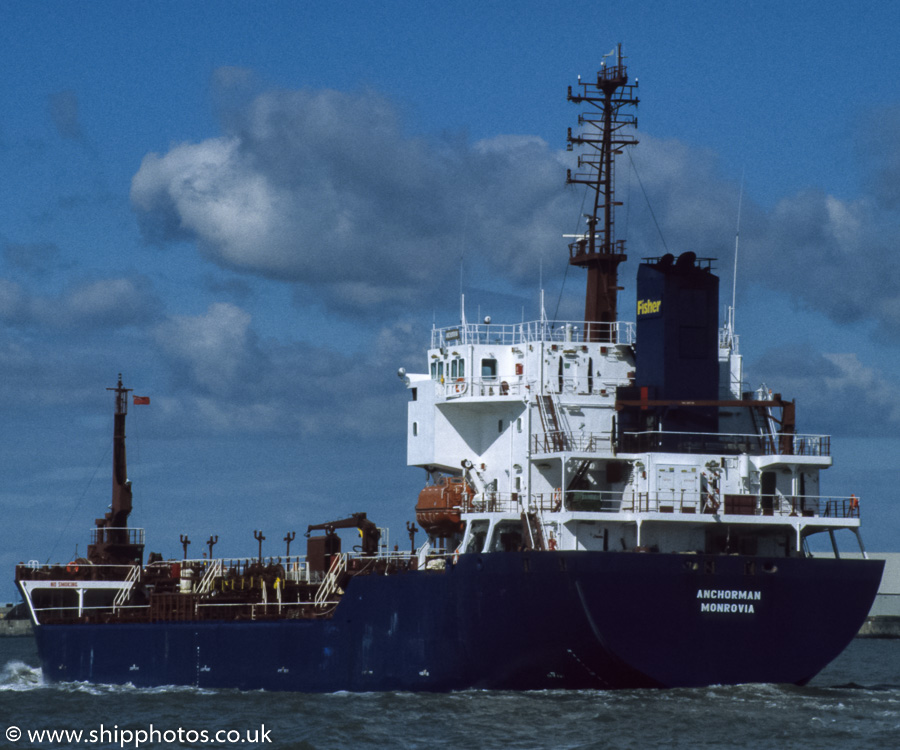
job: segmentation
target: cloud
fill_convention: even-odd
[[[895,436],[900,422],[900,392],[895,381],[878,368],[865,365],[855,353],[820,353],[807,344],[802,346],[773,348],[766,352],[750,369],[758,376],[773,386],[787,399],[796,399],[798,405],[798,431],[803,432],[823,431],[832,434],[847,434],[856,429],[861,436]]]
[[[266,365],[255,336],[250,329],[251,316],[236,305],[228,303],[214,303],[203,315],[170,317],[156,327],[153,336],[156,343],[182,373],[188,383],[203,394],[218,397],[232,396],[253,386],[259,379],[258,371]]]
[[[196,144],[177,144],[165,154],[147,154],[132,181],[131,198],[146,238],[155,242],[194,239],[203,254],[217,264],[246,273],[307,285],[339,304],[367,310],[396,300],[406,304],[431,304],[436,280],[457,272],[461,254],[480,265],[501,269],[512,282],[534,277],[539,258],[551,244],[564,249],[560,235],[572,220],[575,197],[564,190],[564,159],[539,138],[507,136],[471,144],[460,138],[426,139],[409,136],[389,100],[373,92],[349,93],[326,91],[263,92],[227,119],[228,133]]]
[[[460,136],[428,138],[409,135],[395,105],[374,91],[264,91],[248,72],[232,68],[217,73],[218,87],[232,93],[220,137],[174,146],[165,154],[148,154],[132,181],[131,198],[146,237],[155,242],[190,240],[213,262],[241,273],[293,283],[299,298],[312,298],[345,313],[417,313],[453,302],[461,261],[471,278],[501,278],[507,292],[520,293],[532,286],[543,258],[565,257],[563,234],[578,230],[582,190],[563,189],[567,156],[535,136],[503,135],[473,143]],[[822,312],[837,323],[876,319],[885,338],[900,342],[900,290],[892,280],[900,276],[900,254],[896,250],[900,172],[900,108],[860,135],[858,153],[885,155],[859,160],[868,171],[867,192],[848,200],[812,188],[784,197],[770,210],[744,196],[742,208],[739,287],[754,282],[790,296],[798,305]],[[627,156],[619,157],[617,197],[628,204],[617,212],[616,236],[627,240],[631,258],[689,251],[716,259],[721,278],[731,278],[739,183],[723,175],[715,152],[641,133],[639,147],[631,151],[636,175]],[[545,267],[545,285],[554,286],[565,267],[561,261]]]
[[[748,244],[746,258],[751,277],[772,288],[786,293],[810,309],[821,311],[838,324],[866,319],[876,320],[895,340],[900,338],[900,319],[896,315],[900,294],[893,280],[900,274],[900,262],[895,249],[896,228],[891,216],[880,210],[868,195],[848,202],[813,189],[781,200],[768,218],[764,231]]]
[[[864,168],[864,181],[868,192],[877,202],[883,208],[895,211],[900,208],[900,104],[874,108],[866,117],[860,118],[859,131],[856,138],[855,151]]]
[[[867,133],[866,144],[872,155],[859,162],[871,172],[864,192],[849,200],[811,187],[780,199],[772,209],[764,209],[744,194],[740,230],[739,289],[751,282],[782,293],[804,308],[822,312],[838,325],[865,320],[877,321],[881,337],[900,343],[900,290],[895,281],[900,275],[900,216],[895,193],[900,196],[900,111],[895,118],[897,128]],[[641,141],[633,156],[653,216],[620,163],[617,198],[630,194],[629,207],[617,215],[617,231],[628,236],[631,255],[656,255],[693,250],[697,255],[717,258],[719,277],[730,280],[733,269],[733,240],[737,218],[739,184],[721,174],[716,155],[673,140],[659,140],[641,133]]]
[[[0,320],[19,326],[36,326],[47,329],[65,330],[103,328],[115,328],[149,322],[159,317],[161,304],[147,278],[138,276],[131,278],[119,278],[85,281],[73,284],[57,296],[44,296],[31,293],[16,282],[0,278]]]
[[[162,418],[200,429],[230,433],[307,434],[325,437],[373,437],[383,425],[401,414],[403,393],[396,376],[400,358],[410,355],[404,338],[410,327],[401,325],[376,332],[372,351],[351,355],[299,342],[282,343],[272,339],[260,339],[253,330],[250,314],[231,303],[214,303],[201,315],[171,317],[154,328],[153,339],[174,378],[170,395],[153,400],[159,407]]]

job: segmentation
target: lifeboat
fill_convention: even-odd
[[[474,494],[472,487],[465,482],[464,478],[448,476],[440,479],[437,483],[424,487],[419,494],[416,506],[416,521],[429,537],[448,538],[461,532],[463,528],[460,513]]]

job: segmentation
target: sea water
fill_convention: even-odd
[[[193,748],[256,747],[314,750],[519,748],[523,749],[658,748],[887,748],[900,748],[900,640],[858,640],[806,687],[766,685],[667,690],[498,692],[470,691],[447,694],[382,693],[313,695],[172,687],[148,689],[75,683],[51,684],[42,680],[32,638],[0,638],[0,747],[7,748]]]

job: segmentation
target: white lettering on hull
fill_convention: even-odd
[[[696,599],[708,601],[700,601],[700,612],[705,613],[720,613],[755,614],[755,606],[751,603],[743,603],[761,601],[761,591],[755,590],[732,590],[710,589],[698,589]]]
[[[700,612],[725,613],[731,613],[752,614],[756,612],[753,604],[743,604],[702,602],[700,608]]]

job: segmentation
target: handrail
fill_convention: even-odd
[[[127,598],[132,587],[126,585],[129,583],[134,584],[140,577],[142,568],[138,565],[133,565],[122,587],[113,600],[113,611],[122,606]]]
[[[658,451],[692,453],[746,453],[752,455],[789,455],[811,457],[830,457],[830,435],[820,435],[786,433],[758,434],[645,431],[624,433],[618,447],[620,452],[636,453]],[[791,452],[785,452],[784,448],[785,441],[789,442]]]
[[[555,321],[546,320],[509,324],[466,324],[432,329],[431,348],[435,349],[447,346],[474,344],[488,344],[511,345],[542,342],[555,343],[569,342],[584,343],[595,339],[596,333],[600,328],[605,343],[632,344],[635,337],[635,326],[633,322],[622,321],[610,323],[575,321]],[[585,326],[589,326],[588,335],[585,335]]]
[[[512,492],[487,492],[465,497],[458,509],[463,513],[498,513],[519,514],[524,511],[558,512],[643,513],[668,513],[744,515],[789,517],[794,516],[836,518],[859,518],[860,499],[856,496],[844,497],[768,495],[726,493],[721,497],[714,498],[698,491],[670,491],[626,493],[620,491],[554,490],[529,496]]]
[[[528,386],[521,375],[508,375],[510,376],[454,378],[443,378],[435,382],[438,397],[450,398],[471,397],[521,396],[527,392]]]
[[[143,528],[130,527],[95,527],[91,529],[90,538],[90,544],[106,543],[110,543],[134,545],[144,545],[145,531]]]
[[[338,585],[342,576],[347,571],[347,558],[346,554],[336,554],[332,556],[328,572],[316,593],[314,601],[316,607],[321,607],[327,604],[327,599],[332,593],[338,589]]]
[[[215,579],[222,576],[224,568],[223,559],[215,559],[206,569],[196,590],[198,594],[203,594],[207,593],[212,589]]]
[[[580,432],[574,433],[561,431],[548,431],[544,433],[532,435],[532,449],[535,454],[543,454],[561,452],[559,446],[567,444],[566,451],[571,452],[599,453],[611,450],[612,440],[612,435],[610,431],[596,433],[592,432]],[[564,437],[565,441],[560,439]]]

